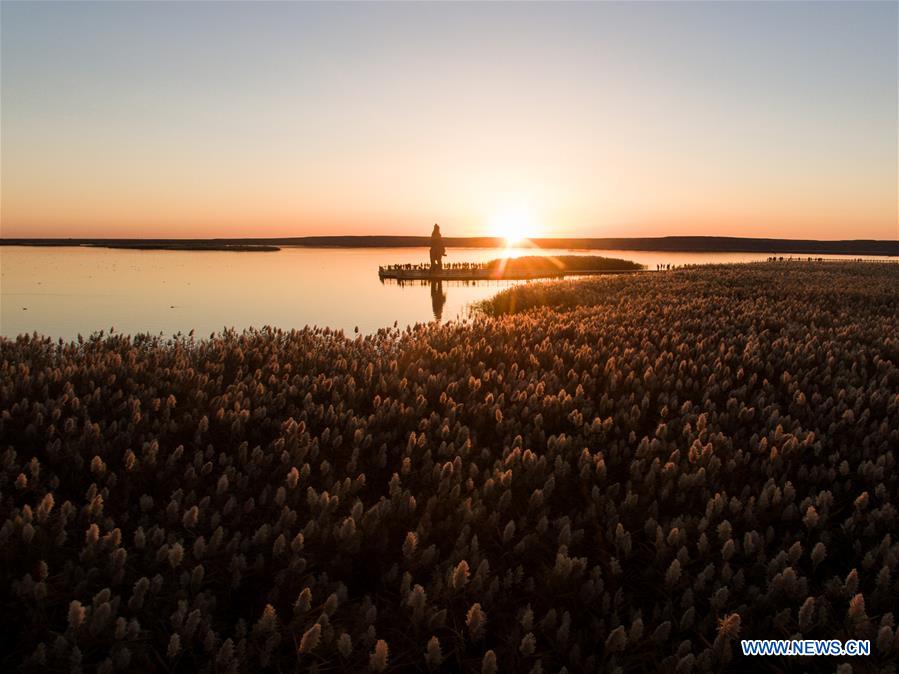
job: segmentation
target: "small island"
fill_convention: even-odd
[[[409,280],[457,280],[462,281],[485,280],[519,280],[560,277],[574,275],[623,274],[644,271],[646,266],[628,260],[598,256],[578,255],[558,256],[525,256],[514,258],[499,258],[481,263],[449,263],[435,267],[425,264],[397,264],[378,267],[380,279]]]

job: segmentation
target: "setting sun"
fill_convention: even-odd
[[[503,238],[507,247],[518,245],[528,239],[535,237],[538,232],[538,220],[535,211],[527,205],[519,205],[512,207],[508,207],[496,213],[491,219],[489,225],[490,233],[495,236]]]

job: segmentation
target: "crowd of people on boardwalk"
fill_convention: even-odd
[[[800,257],[796,257],[790,256],[785,258],[784,256],[772,256],[767,258],[767,262],[781,262],[785,261],[792,262],[794,261],[821,262],[825,261],[823,257],[812,257],[810,256],[806,258]],[[856,261],[862,261],[860,259]]]
[[[883,262],[883,260],[860,258],[833,258],[815,257],[809,256],[805,257],[797,256],[772,256],[767,258],[767,262],[854,262]]]
[[[883,260],[860,258],[829,258],[809,256],[804,257],[800,256],[770,256],[766,258],[766,262],[833,262],[882,262]],[[655,264],[656,271],[665,271],[669,270],[694,268],[700,266],[699,264]]]
[[[405,264],[395,264],[379,266],[379,271],[399,271],[403,270],[414,271],[428,271],[434,268],[431,264],[423,263],[407,263]],[[457,270],[462,271],[487,269],[487,263],[461,262],[456,263],[442,264],[438,268],[442,270]]]

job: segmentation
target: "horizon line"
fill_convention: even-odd
[[[383,239],[416,240],[428,241],[431,237],[427,235],[399,234],[309,234],[282,236],[169,237],[128,237],[86,236],[0,237],[0,243],[34,241],[38,242],[69,241],[99,242],[104,241],[127,242],[220,242],[233,241],[238,242],[255,241],[264,242],[308,240],[370,240]],[[529,242],[550,241],[663,241],[684,240],[759,241],[809,243],[899,243],[899,236],[895,239],[860,238],[824,239],[781,237],[716,235],[666,235],[660,236],[540,236],[527,238]],[[464,235],[460,236],[444,235],[443,240],[465,241],[472,240],[485,241],[489,240],[504,241],[504,237],[495,235]]]
[[[698,253],[744,253],[818,256],[831,254],[857,256],[899,257],[899,240],[854,239],[826,240],[714,236],[619,237],[611,238],[583,237],[532,238],[512,245],[502,237],[448,237],[443,237],[444,244],[451,248],[482,248],[495,249],[512,248],[633,251],[639,252]],[[242,250],[277,251],[282,246],[317,248],[409,248],[426,247],[431,239],[426,236],[396,235],[298,236],[297,237],[191,238],[0,238],[0,246],[47,247],[91,247],[133,250],[176,250],[181,251]]]

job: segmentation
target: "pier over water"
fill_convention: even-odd
[[[481,263],[465,262],[442,264],[396,264],[379,267],[379,278],[384,279],[407,280],[450,280],[465,281],[488,280],[516,280],[559,277],[573,275],[626,274],[644,271],[646,266],[626,260],[593,256],[566,255],[562,256],[529,256],[514,258],[500,258]]]

